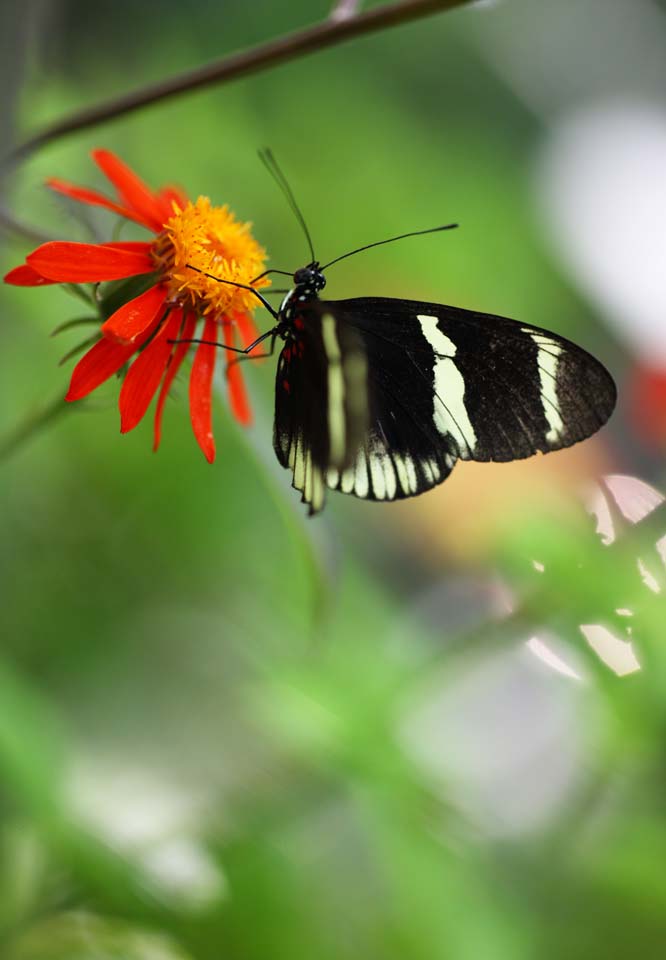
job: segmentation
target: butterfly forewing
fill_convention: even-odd
[[[599,361],[571,342],[548,331],[498,316],[431,303],[382,298],[367,298],[336,302],[335,307],[363,336],[368,356],[382,358],[383,367],[392,362],[397,367],[390,369],[394,392],[422,426],[435,425],[435,446],[443,445],[449,455],[461,459],[507,461],[566,447],[593,434],[605,423],[615,406],[616,392],[613,380]],[[386,412],[396,406],[393,399]],[[381,408],[381,398],[374,401]]]
[[[305,307],[294,323],[292,337],[288,339],[279,357],[276,379],[276,401],[274,446],[279,462],[293,471],[293,486],[301,492],[312,513],[322,510],[329,471],[342,473],[352,465],[367,430],[368,420],[367,389],[367,358],[362,336],[352,325],[340,321],[334,312],[321,309],[321,302],[315,301],[311,309]]]

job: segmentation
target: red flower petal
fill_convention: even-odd
[[[4,278],[5,283],[21,286],[36,286],[52,284],[56,282],[43,277],[35,270],[30,266],[25,264],[17,267],[7,273]]]
[[[655,449],[662,449],[666,443],[666,365],[662,367],[641,363],[635,367],[630,378],[628,394],[633,423],[642,440],[649,446]]]
[[[214,373],[217,351],[215,346],[207,344],[200,344],[197,349],[190,376],[189,392],[191,421],[195,437],[208,462],[213,462],[215,458],[215,443],[212,431],[212,382]],[[214,320],[207,318],[204,325],[203,339],[216,340],[218,326]]]
[[[231,410],[238,422],[246,426],[252,422],[252,415],[240,363],[240,354],[228,353],[226,372]],[[228,321],[222,324],[224,341],[227,346],[235,346],[235,326]]]
[[[157,196],[160,202],[163,215],[165,221],[169,219],[174,215],[173,205],[175,202],[181,211],[187,206],[189,199],[186,194],[181,188],[172,185],[159,190]]]
[[[139,253],[142,252],[149,256],[153,246],[151,242],[140,241],[126,241],[122,242],[107,242],[103,243],[103,246],[132,253],[135,252]],[[155,268],[153,263],[153,269]]]
[[[154,264],[146,252],[142,251],[131,252],[102,245],[55,241],[43,244],[26,258],[28,265],[41,275],[55,282],[97,282],[118,279],[154,271]]]
[[[125,377],[119,396],[119,407],[121,415],[121,433],[125,433],[136,427],[145,414],[151,401],[160,384],[170,358],[173,346],[169,341],[177,336],[182,320],[182,311],[174,310],[168,319],[164,322],[151,341],[136,358]]]
[[[145,225],[156,232],[160,232],[164,224],[163,213],[159,199],[141,179],[122,161],[112,152],[105,150],[94,150],[92,153],[93,159],[116,188],[122,200],[141,220]]]
[[[164,405],[172,384],[184,359],[192,345],[188,343],[179,343],[173,347],[173,351],[165,374],[156,405],[154,425],[154,437],[153,450],[157,452],[161,439],[161,428]],[[185,320],[182,330],[178,334],[177,339],[187,340],[192,338],[196,325],[196,317],[190,313]]]
[[[154,325],[144,331],[143,335],[134,343],[128,344],[122,344],[103,338],[94,345],[80,360],[73,371],[68,392],[65,398],[68,401],[74,401],[85,397],[121,368],[149,337],[154,327]]]
[[[47,186],[54,191],[86,204],[103,207],[123,217],[145,225],[142,219],[133,211],[116,203],[97,191],[77,186],[66,181],[55,178],[49,178],[46,182]]]
[[[83,356],[74,369],[67,394],[64,400],[73,401],[83,398],[120,369],[136,349],[135,345],[121,345],[102,338]]]
[[[250,314],[241,312],[234,312],[233,319],[237,325],[241,342],[244,347],[248,346],[258,338],[260,334]],[[263,346],[259,345],[256,350],[263,350]]]
[[[132,344],[143,334],[146,329],[154,326],[164,305],[167,295],[167,288],[158,284],[126,303],[116,311],[101,327],[102,334],[108,339],[125,344]]]

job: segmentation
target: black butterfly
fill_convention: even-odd
[[[369,500],[387,501],[419,495],[446,480],[457,460],[508,461],[565,448],[594,434],[609,418],[617,401],[615,383],[601,363],[581,348],[557,334],[507,318],[429,302],[375,297],[333,301],[320,300],[327,266],[368,247],[359,248],[321,267],[315,258],[306,225],[274,160],[268,155],[272,170],[291,202],[311,244],[312,262],[293,273],[293,284],[277,311],[255,290],[277,323],[242,353],[249,354],[262,340],[285,341],[278,362],[275,392],[274,450],[281,465],[293,472],[293,484],[313,515],[323,508],[328,488]],[[454,223],[434,230],[452,229]]]

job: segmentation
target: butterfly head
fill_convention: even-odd
[[[306,266],[299,269],[293,274],[293,281],[296,287],[300,288],[305,292],[309,292],[316,293],[325,287],[326,280],[318,262],[315,261]]]

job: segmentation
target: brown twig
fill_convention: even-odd
[[[8,171],[41,147],[58,138],[93,126],[157,102],[212,85],[229,82],[298,57],[324,49],[354,38],[468,4],[472,0],[401,0],[342,18],[332,18],[250,49],[232,54],[222,59],[78,111],[47,127],[25,141],[5,158],[2,168]],[[341,6],[337,3],[333,12]]]

